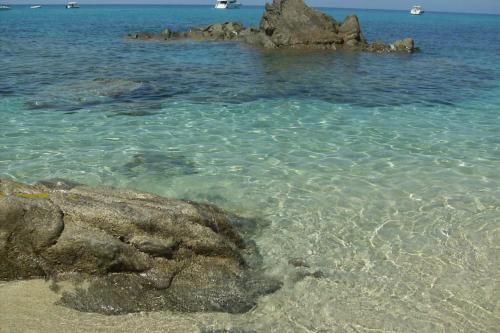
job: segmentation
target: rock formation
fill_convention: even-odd
[[[215,24],[204,27],[191,29],[186,32],[173,32],[168,29],[161,33],[139,33],[128,35],[129,39],[150,40],[178,40],[183,39],[225,41],[240,41],[255,46],[273,49],[293,48],[298,49],[322,49],[337,50],[342,49],[358,51],[380,52],[406,52],[410,53],[416,51],[413,40],[409,38],[389,44],[379,43],[369,44],[361,32],[359,21],[356,15],[348,16],[342,23],[338,23],[331,17],[306,5],[303,0],[273,0],[272,4],[266,4],[259,28],[244,28],[240,23],[228,22],[221,24]]]
[[[176,311],[219,311],[235,313],[244,312],[255,306],[258,296],[276,291],[281,284],[259,272],[256,249],[241,238],[232,225],[232,217],[215,206],[165,198],[146,193],[108,188],[96,188],[63,181],[42,182],[31,186],[7,180],[0,180],[0,280],[7,280],[50,277],[58,281],[85,281],[82,285],[62,295],[61,304],[83,311],[111,314],[169,309]]]
[[[303,0],[276,0],[271,4],[266,4],[265,10],[260,25],[260,31],[270,40],[271,44],[278,48],[284,47],[299,48],[335,48],[335,45],[348,44],[356,45],[364,40],[361,34],[357,17],[353,16],[348,17],[343,24],[339,25],[334,19],[327,15],[311,8],[306,5]]]

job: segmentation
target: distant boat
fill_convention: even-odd
[[[410,12],[412,16],[413,15],[420,15],[424,13],[424,11],[422,7],[420,6],[413,6]]]
[[[38,9],[42,7],[41,5],[34,5],[29,8],[33,9]]]
[[[217,9],[232,9],[241,7],[241,3],[236,0],[217,0],[215,7]]]
[[[71,1],[72,2],[68,2],[66,6],[67,9],[75,9],[80,8],[77,2]]]
[[[9,6],[0,4],[0,10],[10,10],[11,8]]]

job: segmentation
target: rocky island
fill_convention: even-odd
[[[68,283],[75,287],[63,293],[59,303],[77,310],[111,315],[142,311],[169,310],[187,312],[210,311],[241,313],[254,307],[259,296],[274,292],[281,287],[281,283],[261,273],[259,257],[255,246],[243,239],[233,225],[237,218],[212,205],[164,198],[147,193],[101,187],[91,187],[65,181],[47,181],[29,185],[0,179],[0,280],[11,280],[37,278],[50,278],[59,283]]]
[[[401,52],[411,53],[419,50],[414,45],[413,39],[407,38],[388,44],[382,42],[368,43],[361,31],[359,20],[355,15],[349,16],[340,24],[331,17],[306,5],[303,0],[275,0],[270,4],[266,4],[259,28],[245,28],[242,24],[235,22],[220,23],[198,28],[193,28],[183,32],[175,32],[167,29],[160,33],[144,32],[129,34],[127,39],[144,40],[156,40],[171,41],[188,39],[202,41],[238,41],[253,46],[269,49],[308,49],[341,50],[374,52],[378,53]]]

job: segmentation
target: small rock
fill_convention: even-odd
[[[169,29],[165,29],[165,30],[161,32],[162,37],[164,37],[166,39],[170,39],[173,35],[173,31]]]
[[[292,278],[293,281],[298,282],[303,280],[308,277],[310,277],[318,279],[326,277],[326,276],[321,270],[317,270],[313,272],[305,270],[302,270],[295,273]]]
[[[308,263],[303,259],[299,258],[293,258],[288,261],[289,264],[295,267],[304,267],[308,268],[310,267]]]
[[[402,52],[413,52],[415,49],[414,42],[412,38],[405,38],[407,39],[399,40],[397,41],[392,44],[395,51]]]

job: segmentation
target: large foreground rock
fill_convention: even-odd
[[[204,27],[191,29],[185,32],[174,32],[167,29],[161,33],[142,33],[130,34],[127,38],[142,40],[179,40],[184,39],[222,41],[241,41],[250,45],[273,49],[291,48],[296,49],[321,49],[336,50],[343,49],[357,51],[363,51],[383,53],[390,52],[405,52],[410,53],[416,51],[413,40],[409,38],[395,42],[391,44],[377,43],[369,44],[366,40],[361,31],[359,20],[356,15],[348,16],[342,23],[338,23],[331,17],[306,5],[304,0],[274,0],[271,4],[267,4],[258,29],[252,28],[244,28],[241,24],[234,22],[228,22],[221,24],[215,24]]]
[[[232,226],[231,216],[214,206],[164,198],[145,193],[107,188],[96,188],[60,181],[44,182],[31,186],[0,179],[0,279],[6,280],[51,277],[59,281],[64,280],[85,282],[73,291],[64,293],[60,303],[78,310],[111,314],[168,309],[178,311],[221,311],[235,313],[247,311],[255,305],[258,297],[276,290],[281,285],[274,280],[263,276],[256,266],[256,249],[245,242]]]

